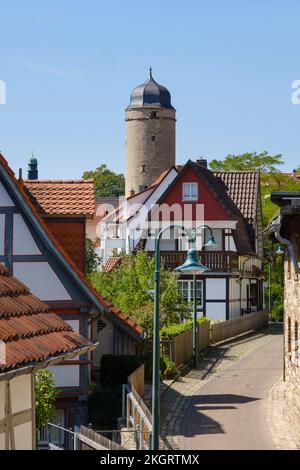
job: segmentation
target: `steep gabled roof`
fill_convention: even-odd
[[[17,180],[14,173],[1,153],[0,154],[0,173],[13,192],[15,197],[27,218],[31,221],[37,233],[46,245],[48,249],[67,272],[78,286],[85,294],[88,298],[101,312],[105,312],[108,317],[122,327],[137,340],[141,340],[142,329],[138,324],[127,315],[123,313],[120,309],[107,300],[92,287],[83,274],[77,267],[68,255],[58,240],[54,238],[47,225],[30,199],[25,189],[23,180]]]
[[[112,211],[108,214],[101,220],[105,221],[112,222],[116,223],[121,221],[122,222],[131,220],[139,211],[140,205],[145,205],[159,185],[160,185],[173,169],[178,173],[178,167],[174,165],[169,168],[169,169],[164,171],[154,182],[152,185],[142,191],[138,192],[133,195],[128,197],[118,206]],[[124,208],[124,202],[130,201],[130,203],[134,202],[134,198],[137,198],[138,202],[138,208],[135,208],[135,212],[130,214],[125,218],[121,210]]]
[[[68,215],[81,215],[91,217],[94,215],[95,207],[93,180],[24,180],[25,189],[31,201],[42,215]]]
[[[157,204],[161,204],[169,192],[177,183],[187,169],[187,168],[191,168],[199,178],[210,190],[227,213],[231,215],[237,222],[235,242],[237,247],[237,250],[244,253],[252,253],[254,250],[250,240],[251,240],[251,234],[249,233],[246,221],[242,213],[227,192],[224,184],[220,184],[220,182],[210,170],[204,166],[194,162],[192,160],[188,160],[181,170],[157,202]]]
[[[49,308],[35,296],[31,294],[28,288],[14,277],[9,275],[8,271],[0,262],[0,340],[1,344],[0,365],[0,374],[6,372],[17,369],[25,365],[37,365],[42,362],[47,362],[61,359],[72,353],[81,354],[93,349],[96,345],[72,330],[70,325],[53,313],[49,312]]]
[[[259,186],[259,172],[251,171],[229,171],[227,172],[213,172],[213,175],[221,180],[224,184],[228,195],[239,209],[247,221],[252,224],[256,221]]]

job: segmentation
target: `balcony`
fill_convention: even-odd
[[[238,256],[238,252],[228,251],[198,251],[199,261],[213,271],[218,272],[237,272],[239,269]],[[186,259],[187,253],[186,251],[161,251],[161,260],[164,264],[165,268],[173,270],[178,266],[184,263]],[[154,256],[154,252],[150,253]]]

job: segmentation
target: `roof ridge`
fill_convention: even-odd
[[[46,223],[38,212],[25,190],[25,185],[23,180],[17,180],[13,172],[5,159],[0,152],[0,164],[2,163],[12,180],[17,189],[20,193],[36,219],[50,241],[58,251],[69,266],[74,272],[74,273],[85,286],[95,297],[105,310],[107,307],[107,301],[89,282],[84,275],[69,256],[61,244],[49,229]],[[128,326],[135,331],[135,333],[139,335],[142,333],[142,329],[136,322],[134,327],[130,324],[132,320],[128,315],[124,313],[126,317],[124,320],[120,315],[116,314],[115,315],[123,324]],[[109,309],[114,313],[112,309]]]
[[[86,183],[90,184],[94,182],[94,180],[92,179],[76,179],[78,180],[72,179],[67,180],[57,179],[58,180],[52,179],[46,179],[44,180],[40,179],[36,180],[25,179],[21,180],[26,184],[50,184],[48,183],[57,184],[77,184]]]

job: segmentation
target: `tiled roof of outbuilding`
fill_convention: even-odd
[[[103,309],[105,309],[119,320],[125,327],[129,327],[129,331],[134,332],[135,337],[140,339],[143,332],[142,328],[132,319],[127,315],[123,313],[120,309],[107,300],[97,291],[93,288],[84,275],[72,260],[58,239],[54,237],[50,230],[38,211],[35,204],[32,201],[25,188],[25,184],[23,180],[17,180],[14,173],[3,156],[0,151],[0,165],[9,177],[28,206],[34,217],[45,234],[49,239],[53,246],[60,255],[61,259],[67,264],[69,271],[81,284],[89,294],[89,298],[93,298],[93,302],[100,304]]]
[[[109,258],[108,258],[105,264],[104,269],[105,272],[110,272],[114,270],[115,268],[121,264],[124,257],[120,256],[113,256]]]
[[[256,219],[258,195],[259,191],[259,173],[254,171],[230,171],[226,172],[213,172],[214,176],[221,179],[229,196],[239,209],[245,218],[249,223],[253,223]]]
[[[95,209],[95,205],[93,184],[93,180],[24,180],[25,189],[31,200],[41,214],[46,215],[78,215],[93,216]]]
[[[0,342],[2,342],[0,360],[0,372],[5,372],[16,369],[25,365],[33,365],[42,361],[47,361],[72,352],[86,352],[94,347],[90,341],[73,331],[70,325],[53,313],[49,312],[49,308],[29,291],[27,287],[15,278],[9,275],[6,268],[0,263]]]

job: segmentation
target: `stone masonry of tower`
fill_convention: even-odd
[[[126,196],[130,195],[133,190],[136,193],[149,187],[163,172],[175,164],[176,116],[176,110],[172,107],[170,94],[166,88],[158,84],[154,80],[150,70],[150,77],[148,81],[138,87],[132,92],[130,104],[126,110],[125,124],[126,138],[125,146],[126,152],[125,177],[125,192]]]

